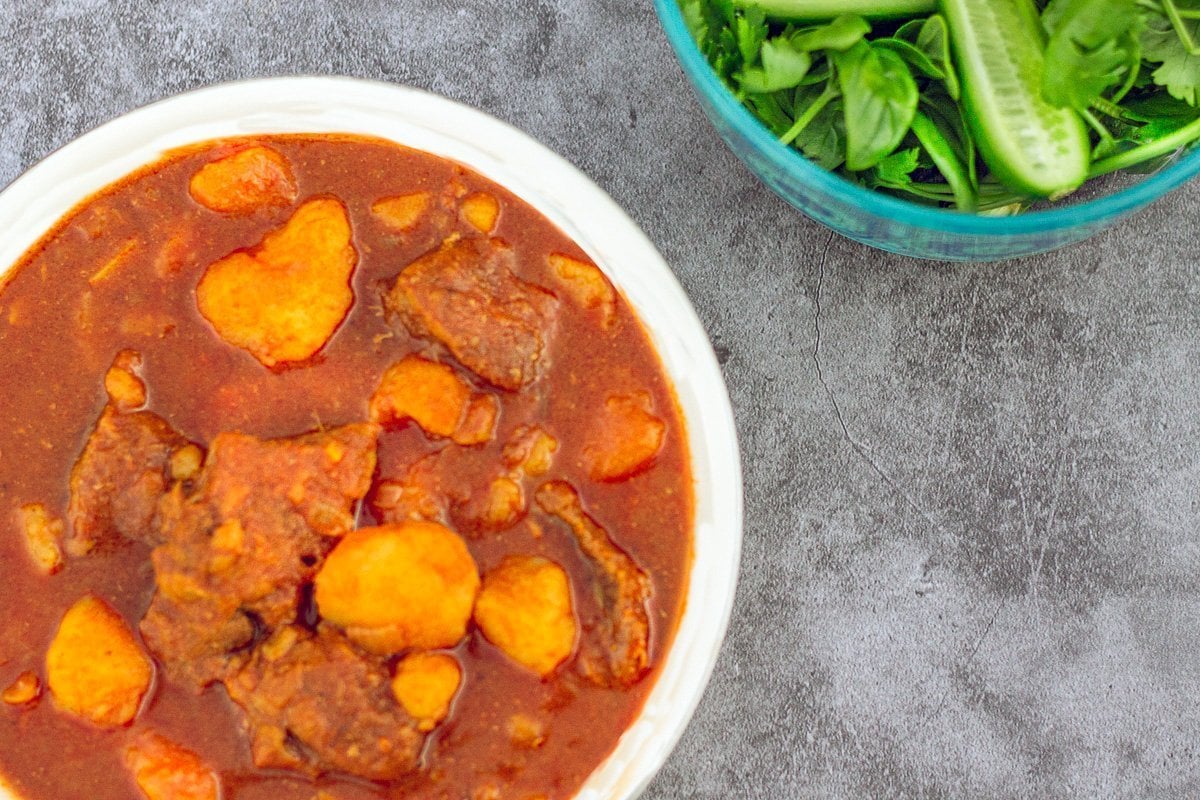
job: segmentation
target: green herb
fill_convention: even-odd
[[[963,56],[963,42],[945,16],[953,0],[856,0],[850,4],[821,0],[679,0],[684,18],[703,55],[729,88],[783,143],[796,148],[815,163],[862,186],[928,204],[989,213],[1005,213],[1031,204],[1033,184],[1021,180],[1007,187],[1001,177],[1013,176],[994,146],[979,148],[980,119],[970,115],[964,97],[964,74],[952,53]],[[1035,97],[1087,123],[1091,147],[1089,175],[1156,168],[1177,151],[1200,141],[1200,0],[1034,0],[1045,37],[1032,53],[1041,55],[1040,73],[1034,73]],[[1012,43],[1013,53],[1028,52],[1031,42]]]

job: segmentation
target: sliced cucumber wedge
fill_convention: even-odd
[[[761,0],[734,0],[736,7],[761,9],[768,17],[784,20],[822,20],[831,19],[844,15],[857,15],[869,18],[892,18],[933,13],[937,6],[937,0],[840,0]]]
[[[1016,191],[1042,197],[1058,198],[1072,192],[1087,178],[1090,156],[1087,129],[1078,114],[1070,108],[1054,108],[1040,96],[1044,41],[1033,0],[939,0],[948,24],[961,80],[967,117],[984,159],[995,176]]]

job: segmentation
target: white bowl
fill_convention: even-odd
[[[710,676],[727,627],[735,591],[742,532],[742,500],[739,455],[729,399],[711,345],[687,297],[654,246],[611,198],[569,163],[519,131],[483,113],[423,91],[382,83],[343,78],[284,78],[232,83],[187,93],[139,109],[102,126],[57,151],[0,192],[0,282],[17,259],[79,201],[177,147],[219,137],[274,133],[344,132],[380,137],[460,162],[509,189],[552,221],[585,250],[624,294],[643,321],[672,380],[687,424],[695,487],[694,557],[684,614],[664,667],[641,713],[623,735],[613,753],[588,778],[575,800],[629,800],[638,796],[665,761],[691,717]],[[0,784],[0,800],[16,800],[12,791]]]

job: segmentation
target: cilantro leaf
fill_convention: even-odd
[[[1170,95],[1193,106],[1200,104],[1200,56],[1190,53],[1172,22],[1164,13],[1148,12],[1146,28],[1140,36],[1144,59],[1161,64],[1151,75],[1156,83],[1166,88]],[[1195,41],[1200,40],[1200,19],[1181,20],[1185,33]]]

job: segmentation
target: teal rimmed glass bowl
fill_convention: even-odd
[[[1115,176],[1088,184],[1078,197],[1051,208],[1030,211],[1014,216],[984,216],[924,206],[867,190],[817,166],[794,149],[780,143],[772,133],[735,99],[709,66],[688,31],[676,0],[653,0],[665,33],[709,120],[737,156],[771,189],[806,215],[855,240],[891,252],[928,259],[960,261],[988,261],[1005,259],[1049,251],[1086,239],[1139,210],[1200,173],[1200,148],[1192,148],[1147,177]]]

